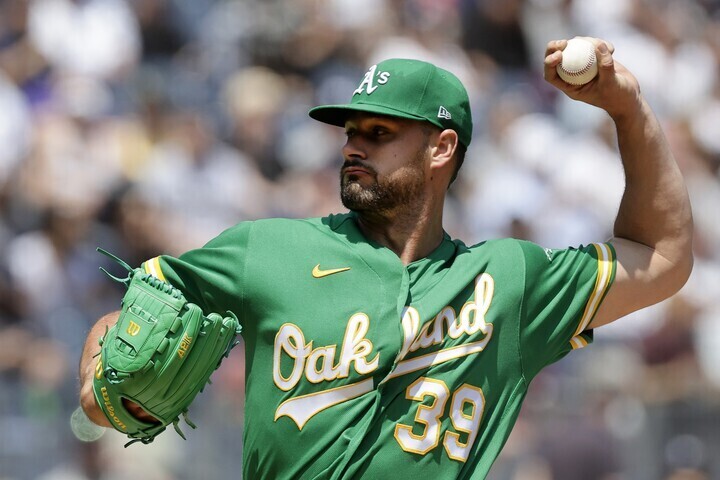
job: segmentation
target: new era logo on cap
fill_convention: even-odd
[[[438,118],[442,118],[447,120],[451,120],[452,119],[452,115],[450,113],[444,106],[440,106],[438,113]]]

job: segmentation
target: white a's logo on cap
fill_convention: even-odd
[[[377,72],[377,65],[373,65],[366,73],[361,83],[352,95],[358,94],[362,94],[364,89],[369,96],[371,94],[379,87],[377,86],[386,84],[390,76],[390,72],[381,71]],[[377,85],[375,85],[376,78],[377,76]]]
[[[438,118],[442,118],[448,120],[452,119],[452,117],[450,113],[445,107],[441,106],[440,105],[439,110],[437,116]]]

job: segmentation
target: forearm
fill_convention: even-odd
[[[658,121],[646,102],[641,99],[639,107],[623,114],[614,116],[618,137],[618,143],[626,178],[626,186],[614,227],[615,237],[631,240],[652,249],[667,262],[674,275],[687,277],[692,265],[692,217],[690,204],[683,178]]]
[[[111,427],[109,422],[96,402],[92,387],[93,387],[93,378],[98,360],[97,356],[100,351],[100,347],[98,343],[98,339],[105,334],[106,330],[116,323],[120,312],[113,312],[103,317],[97,321],[88,334],[81,357],[79,373],[80,379],[80,402],[83,409],[89,418],[97,424],[107,427]]]

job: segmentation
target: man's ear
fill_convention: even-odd
[[[441,168],[447,165],[450,165],[457,149],[459,141],[457,133],[451,129],[445,129],[439,133],[436,141],[432,149],[432,155],[431,168]]]

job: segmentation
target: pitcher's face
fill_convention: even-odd
[[[347,140],[342,150],[344,162],[341,172],[341,199],[344,206],[353,211],[381,212],[391,210],[410,203],[413,199],[422,194],[429,170],[428,133],[420,122],[393,117],[381,116],[358,113],[347,119],[345,126]]]

